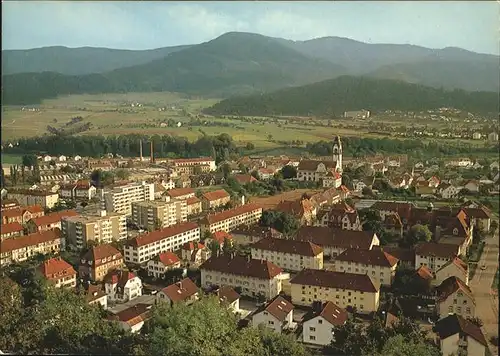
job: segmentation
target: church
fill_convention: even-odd
[[[333,140],[332,155],[332,160],[301,160],[299,163],[297,173],[297,177],[299,181],[307,181],[322,182],[324,187],[333,187],[338,188],[342,183],[342,145],[340,136],[335,136]]]

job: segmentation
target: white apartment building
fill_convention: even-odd
[[[273,298],[281,292],[282,288],[282,281],[289,278],[288,274],[283,273],[282,269],[271,262],[246,258],[241,256],[233,256],[221,255],[212,257],[200,266],[201,276],[201,284],[202,288],[214,286],[226,285],[234,288],[241,287],[241,294],[253,297],[262,296],[268,300]]]
[[[195,223],[189,222],[173,225],[166,228],[141,235],[133,239],[128,241],[124,248],[124,258],[126,263],[144,264],[157,255],[163,252],[170,251],[174,251],[178,249],[187,242],[198,240],[200,239],[200,227]]]
[[[290,280],[291,288],[292,304],[297,305],[309,306],[316,301],[325,302],[330,301],[336,304],[342,308],[352,307],[356,307],[359,313],[368,313],[377,311],[379,306],[379,286],[375,284],[368,275],[355,274],[351,273],[322,270],[304,269]]]
[[[159,228],[163,228],[187,221],[188,209],[186,200],[177,200],[167,201],[150,201],[132,202],[132,219],[133,223],[142,228],[149,230],[156,230]]]
[[[61,229],[64,237],[69,245],[79,250],[84,248],[90,240],[100,243],[107,244],[113,241],[122,240],[127,238],[126,214],[107,212],[102,209],[98,215],[85,214],[77,216],[66,217],[61,219]]]
[[[435,272],[440,269],[451,260],[460,255],[460,245],[449,244],[430,242],[426,242],[417,245],[415,249],[415,267],[425,266],[433,272]]]
[[[390,286],[392,284],[396,271],[399,260],[381,249],[364,250],[354,249],[348,249],[335,258],[335,271],[366,275],[370,276],[372,280],[380,285]]]
[[[131,272],[123,270],[113,270],[104,279],[104,285],[106,294],[109,302],[115,302],[124,303],[141,296],[142,294],[142,283],[141,279]]]
[[[287,329],[293,329],[296,325],[293,321],[293,315],[294,305],[283,297],[278,295],[273,299],[256,310],[252,316],[252,326],[257,327],[262,325],[277,333],[281,333]]]
[[[6,239],[0,242],[0,266],[4,266],[14,262],[20,262],[25,261],[36,255],[38,253],[45,254],[53,252],[58,252],[65,249],[65,241],[59,229],[55,229],[53,230],[43,231],[19,237]]]
[[[255,243],[250,246],[252,258],[269,261],[283,269],[298,272],[304,268],[319,269],[323,269],[323,249],[319,246],[307,241],[288,240],[277,238],[264,238]]]
[[[217,231],[222,231],[229,232],[242,225],[251,225],[257,223],[262,215],[262,208],[254,204],[246,204],[233,209],[228,210],[213,214],[207,215],[201,222],[201,226],[204,231],[207,230],[213,233]]]
[[[128,216],[132,215],[132,209],[131,205],[133,202],[144,201],[150,201],[154,200],[154,183],[140,182],[142,183],[133,183],[113,188],[111,191],[101,191],[101,202],[103,210],[124,214]]]

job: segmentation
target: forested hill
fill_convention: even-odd
[[[335,79],[298,87],[285,89],[268,94],[235,97],[224,100],[203,111],[211,115],[253,115],[258,116],[281,115],[290,115],[341,116],[345,111],[365,109],[373,111],[388,110],[394,110],[417,111],[435,109],[441,107],[449,107],[479,113],[495,113],[499,111],[498,94],[493,92],[467,92],[460,90],[448,91],[399,81],[375,79],[364,77],[341,76]]]

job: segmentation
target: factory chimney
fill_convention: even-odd
[[[151,154],[150,161],[152,163],[154,163],[154,158],[153,145],[153,141],[151,141],[150,144],[150,156]]]
[[[142,163],[143,159],[143,147],[142,140],[140,140],[140,160]]]

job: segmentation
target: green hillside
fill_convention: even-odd
[[[240,33],[228,33],[208,42],[173,53],[166,57],[141,65],[118,69],[106,73],[80,76],[68,76],[52,73],[29,74],[25,73],[4,76],[3,86],[4,104],[20,104],[37,103],[46,98],[51,98],[57,95],[81,93],[168,91],[202,95],[227,96],[275,90],[281,88],[310,83],[338,76],[345,72],[344,68],[324,60],[308,57],[279,43],[271,38],[254,34]]]
[[[459,90],[450,91],[397,81],[375,79],[363,77],[342,76],[338,78],[308,85],[276,91],[270,94],[235,97],[224,100],[205,110],[206,114],[217,115],[252,115],[257,116],[280,115],[326,115],[340,116],[346,111],[364,109],[375,111],[390,109],[395,110],[425,110],[443,107],[452,107],[473,112],[498,112],[498,94],[491,92],[467,92]]]

